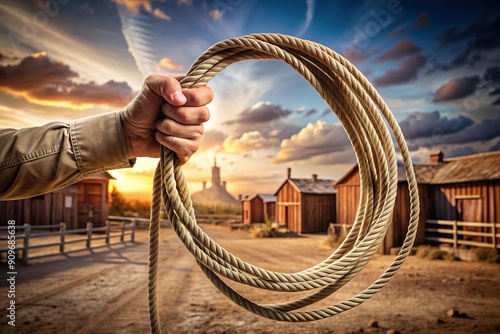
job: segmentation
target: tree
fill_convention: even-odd
[[[110,215],[120,216],[124,216],[125,212],[129,210],[129,206],[124,196],[117,190],[116,186],[113,186],[113,188],[110,197],[111,195],[110,212],[109,210]]]

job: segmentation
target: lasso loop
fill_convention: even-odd
[[[156,295],[158,258],[158,244],[160,209],[163,204],[174,230],[186,247],[193,255],[204,273],[217,288],[235,303],[251,312],[270,319],[293,322],[313,321],[330,317],[350,309],[364,302],[380,290],[398,270],[410,252],[416,235],[419,212],[417,185],[407,145],[397,122],[387,106],[371,84],[351,63],[333,51],[317,43],[279,34],[256,34],[225,40],[214,45],[198,58],[180,84],[184,88],[194,88],[206,85],[215,75],[234,62],[252,59],[280,59],[290,65],[310,83],[327,103],[343,125],[356,153],[361,182],[360,201],[357,214],[351,230],[340,246],[324,261],[308,269],[294,273],[283,273],[271,271],[249,264],[230,253],[220,246],[198,227],[184,175],[177,163],[175,155],[166,148],[162,148],[160,161],[155,172],[151,213],[148,282],[148,292],[151,333],[160,333],[160,327]],[[349,299],[331,306],[311,311],[296,311],[329,296],[347,283],[363,269],[379,247],[391,222],[395,203],[398,178],[396,154],[392,138],[385,121],[389,125],[396,141],[404,164],[410,194],[410,219],[407,234],[401,249],[390,266],[369,286]],[[287,291],[291,292],[319,290],[306,297],[282,304],[259,305],[241,296],[224,282],[218,275],[250,286],[275,291]]]

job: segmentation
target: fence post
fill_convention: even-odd
[[[106,220],[106,233],[105,231],[106,236],[105,240],[106,244],[109,244],[110,242],[110,225],[111,225],[109,220]]]
[[[496,231],[497,227],[496,225],[496,221],[493,221],[492,224],[492,244],[494,249],[497,250],[497,246]]]
[[[28,261],[29,243],[30,234],[31,230],[31,225],[29,224],[25,224],[23,225],[24,233],[23,254],[22,261],[25,265]]]
[[[456,252],[458,248],[458,229],[457,222],[455,219],[453,222],[453,247],[455,251]]]
[[[135,230],[137,219],[133,219],[132,221],[131,228],[131,242],[135,242]]]
[[[87,222],[87,234],[86,247],[89,248],[91,247],[92,231],[92,226],[93,226],[92,222]]]
[[[125,223],[123,220],[121,223],[121,232],[120,241],[123,242],[124,240],[125,227]]]
[[[63,221],[62,223],[61,221],[59,229],[60,233],[60,252],[63,253],[64,253],[65,247],[65,239],[66,225]]]

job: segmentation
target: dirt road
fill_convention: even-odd
[[[161,234],[159,279],[159,302],[163,332],[168,333],[384,333],[391,329],[403,333],[500,333],[500,265],[460,262],[429,261],[411,257],[392,281],[375,297],[354,309],[326,320],[299,324],[276,322],[256,316],[236,306],[214,288],[201,272],[193,259],[170,229],[163,229]],[[137,243],[72,254],[70,258],[60,256],[37,261],[25,266],[19,266],[16,285],[16,328],[8,327],[5,315],[0,326],[0,333],[147,333],[149,329],[146,290],[147,256],[147,231],[139,231],[136,237]],[[324,236],[313,236],[285,239],[252,239],[247,232],[229,231],[216,227],[203,225],[204,229],[219,243],[246,261],[274,270],[292,272],[310,267],[325,258],[330,251],[320,247]],[[333,304],[358,293],[376,279],[392,260],[392,256],[376,256],[359,276],[318,307]],[[295,299],[300,295],[278,294],[230,284],[251,300],[263,303],[272,303]],[[2,310],[7,306],[6,268],[3,266],[0,296]],[[462,317],[448,317],[445,312],[455,307]],[[367,327],[371,320],[378,321],[378,327]]]

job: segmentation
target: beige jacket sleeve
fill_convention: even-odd
[[[0,129],[0,200],[10,200],[26,198],[53,191],[72,184],[94,174],[108,170],[133,166],[135,159],[131,160],[127,159],[127,151],[119,111],[81,119],[69,123],[63,122],[54,122],[38,127],[26,128],[18,130],[12,129]]]

